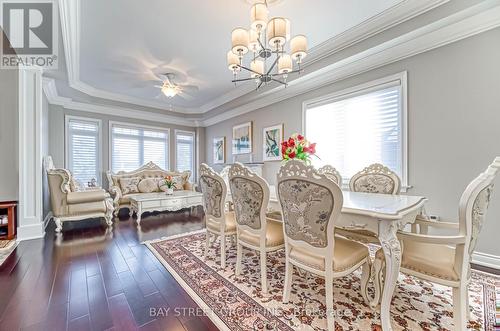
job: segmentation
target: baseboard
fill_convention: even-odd
[[[45,234],[45,233],[42,222],[38,224],[35,224],[17,227],[17,241],[21,241],[28,240],[43,238]]]
[[[49,211],[47,215],[45,217],[43,221],[44,227],[43,225],[44,231],[52,219],[53,218],[53,214],[52,211]]]
[[[491,268],[500,270],[500,256],[479,252],[475,252],[472,256],[472,263]]]

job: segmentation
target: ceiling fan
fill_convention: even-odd
[[[168,98],[172,98],[178,95],[182,97],[192,97],[191,93],[198,91],[199,88],[197,86],[185,84],[180,84],[175,82],[175,73],[166,73],[164,74],[160,74],[157,76],[161,79],[162,83],[161,85],[153,85],[157,88],[160,88],[162,93]]]

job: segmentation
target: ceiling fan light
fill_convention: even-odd
[[[231,40],[232,38],[232,49],[233,53],[240,56],[246,54],[248,51],[249,38],[249,34],[247,30],[242,28],[237,28],[232,31]]]
[[[266,23],[268,19],[268,9],[266,4],[264,3],[255,3],[251,8],[250,14],[251,20],[251,28],[256,31],[260,31],[266,28]]]
[[[260,60],[253,60],[250,64],[250,69],[255,72],[250,73],[252,78],[258,77],[264,74],[264,61]]]
[[[298,35],[291,39],[290,44],[291,54],[292,58],[300,63],[307,55],[307,38],[303,35]]]
[[[278,61],[278,73],[281,74],[286,74],[292,71],[293,69],[293,65],[291,56],[287,54],[285,54],[281,56]]]
[[[173,98],[175,96],[180,92],[177,86],[165,85],[164,85],[161,90],[165,96],[169,98]]]
[[[281,17],[274,17],[268,22],[267,27],[267,37],[269,44],[272,48],[276,50],[281,47],[283,47],[286,43],[286,41],[290,39],[290,22],[288,19]]]
[[[239,57],[231,51],[230,50],[227,54],[227,62],[229,70],[233,71],[234,72],[239,70]]]

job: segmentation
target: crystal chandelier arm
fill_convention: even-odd
[[[257,78],[251,77],[249,78],[235,79],[230,82],[234,82],[232,83],[236,82],[240,82],[254,80]]]
[[[256,90],[257,90],[262,86],[263,82],[261,81],[259,85],[257,86]]]
[[[239,67],[253,73],[258,75],[261,76],[262,74],[249,68],[242,65],[238,65],[238,67]]]

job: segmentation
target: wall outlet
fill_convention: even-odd
[[[433,221],[439,221],[440,219],[440,217],[436,215],[429,215],[429,219]]]

